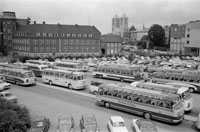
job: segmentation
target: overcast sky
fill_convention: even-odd
[[[37,21],[37,23],[42,23],[43,20],[48,24],[56,24],[58,23],[63,24],[67,24],[92,25],[96,26],[102,34],[111,33],[112,26],[111,21],[113,17],[117,14],[121,16],[125,13],[129,19],[129,26],[130,28],[133,24],[137,29],[142,28],[143,22],[147,28],[154,24],[159,24],[163,26],[173,24],[183,24],[188,22],[192,20],[200,20],[200,0],[0,0],[0,12],[7,11],[15,11],[17,18],[25,18],[30,17],[32,21]]]

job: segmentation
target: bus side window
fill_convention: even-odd
[[[157,104],[159,107],[163,107],[163,102],[162,101],[158,101]]]
[[[59,73],[55,73],[55,76],[58,77],[59,77]]]
[[[170,103],[168,102],[164,102],[164,107],[166,108],[170,108]]]
[[[152,99],[148,98],[145,100],[146,104],[151,104],[152,103]]]

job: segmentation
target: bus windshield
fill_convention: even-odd
[[[74,80],[81,80],[86,79],[86,75],[75,75],[74,78]]]
[[[27,72],[23,74],[23,78],[35,77],[33,76],[35,75],[31,72]]]
[[[185,99],[190,96],[190,94],[189,90],[186,91],[181,94],[182,99]]]

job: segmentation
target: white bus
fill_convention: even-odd
[[[67,62],[59,61],[55,61],[54,66],[54,68],[65,70],[75,71],[79,72],[83,71],[83,64],[74,62]]]
[[[39,77],[43,76],[42,75],[43,70],[48,68],[48,66],[46,65],[41,65],[28,63],[24,63],[23,65],[28,67],[28,69],[33,71],[35,75],[35,76]]]
[[[28,63],[40,65],[46,65],[50,67],[52,67],[54,63],[54,62],[45,61],[41,60],[26,60],[26,63]]]
[[[63,62],[67,62],[80,63],[82,66],[82,71],[86,71],[85,72],[89,70],[89,66],[87,61],[83,60],[60,60]]]
[[[182,121],[184,116],[184,109],[182,101],[178,95],[169,93],[164,93],[160,91],[156,91],[145,89],[134,88],[134,90],[131,85],[111,84],[101,84],[99,88],[96,98],[96,103],[102,105],[109,108],[113,108],[128,112],[135,114],[140,115],[147,119],[155,119],[167,122],[174,123],[178,123]]]
[[[94,69],[93,74],[94,77],[104,78],[108,78],[117,79],[121,81],[121,82],[126,81],[131,81],[140,80],[144,77],[142,76],[143,70],[143,68],[137,67],[139,66],[135,67],[126,65],[116,65],[113,64],[109,65],[99,65]]]
[[[3,67],[8,68],[12,68],[21,69],[28,70],[28,67],[26,66],[14,64],[12,64],[0,63],[0,67],[5,68]]]
[[[180,99],[184,100],[183,101],[184,107],[185,112],[190,112],[193,108],[193,99],[188,87],[184,87],[176,86],[168,84],[161,84],[149,82],[140,81],[136,81],[132,83],[131,82],[131,86],[139,88],[152,90],[165,92],[179,95]]]
[[[5,82],[6,81],[11,82],[16,84],[23,85],[32,85],[36,84],[36,78],[34,74],[31,70],[18,69],[14,68],[0,68],[0,74],[4,75]]]
[[[51,85],[53,84],[62,86],[67,87],[71,89],[83,89],[87,87],[87,82],[86,75],[82,72],[76,72],[64,70],[58,69],[45,69],[43,72],[42,77],[42,81],[45,83],[49,83]]]

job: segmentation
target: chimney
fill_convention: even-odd
[[[45,21],[43,21],[43,24],[45,24]]]
[[[34,24],[36,24],[36,21],[34,21]]]

